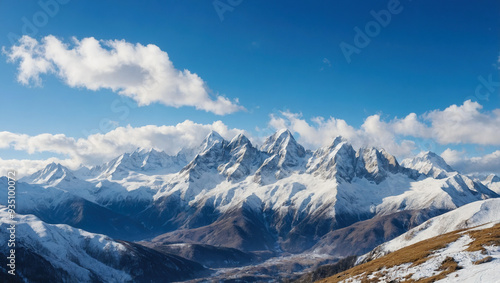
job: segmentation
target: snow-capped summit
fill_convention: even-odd
[[[335,138],[330,146],[330,148],[335,148],[338,144],[343,143],[348,143],[348,140],[342,136],[341,137],[340,135]]]
[[[283,129],[278,131],[266,139],[260,150],[269,156],[263,163],[261,167],[257,170],[255,181],[259,182],[263,182],[262,176],[266,176],[270,177],[272,176],[276,179],[280,179],[288,175],[294,171],[301,171],[304,164],[305,163],[306,151],[303,146],[297,143],[291,132],[287,129]]]
[[[190,181],[194,181],[196,179],[200,179],[203,174],[207,173],[214,174],[218,174],[217,168],[227,161],[229,152],[228,146],[228,142],[215,131],[211,131],[200,145],[199,148],[199,152],[192,161],[183,168],[180,173],[189,176]]]
[[[500,195],[500,177],[494,174],[491,174],[485,178],[481,183],[487,187],[491,190],[495,192]]]
[[[50,185],[54,186],[58,184],[64,180],[70,181],[76,178],[70,170],[61,164],[52,162],[52,163],[48,164],[44,169],[40,170],[29,176],[22,178],[22,181],[35,184],[39,184]]]
[[[252,172],[256,170],[263,160],[262,156],[263,154],[253,147],[250,141],[247,137],[242,134],[239,134],[231,140],[228,146],[230,153],[230,160],[225,164],[220,166],[219,170],[223,175],[227,176],[228,180],[240,180],[245,177],[249,176]]]
[[[218,133],[217,132],[212,130],[206,137],[203,141],[198,148],[200,154],[212,147],[213,145],[226,142],[226,140]]]
[[[316,175],[320,175],[327,179],[330,179],[334,177],[339,177],[346,181],[350,181],[354,176],[354,171],[356,159],[356,153],[350,144],[344,138],[340,137],[335,138],[333,142],[330,146],[321,148],[315,151],[312,156],[307,165],[307,172]]]
[[[132,172],[137,172],[145,174],[165,174],[177,172],[187,163],[183,155],[171,156],[164,152],[153,149],[138,148],[138,149],[130,153],[125,153],[110,161],[102,165],[94,167],[90,169],[91,174],[100,179],[104,178],[121,179],[127,176]]]
[[[357,153],[344,137],[339,136],[335,138],[332,144],[327,147],[321,148],[314,152],[313,156],[309,161],[307,166],[308,168],[307,172],[322,176],[328,179],[335,177],[339,177],[349,183],[354,177],[369,179],[379,183],[390,173],[396,174],[400,172],[400,167],[395,157],[391,155],[382,149],[377,149],[372,147],[368,148],[361,148]]]
[[[298,164],[297,160],[304,157],[306,152],[303,146],[297,143],[291,132],[287,129],[279,130],[265,141],[260,150],[266,152],[270,155],[279,155],[279,164],[286,166],[294,166]]]
[[[450,175],[449,173],[453,173],[457,171],[450,167],[442,157],[432,152],[428,151],[429,152],[422,152],[415,157],[406,159],[401,162],[401,165],[404,167],[416,170],[421,173],[428,176],[439,179],[444,178]]]
[[[229,142],[225,140],[215,132],[211,132],[200,146],[201,150],[195,157],[182,171],[183,174],[188,174],[191,181],[202,178],[205,173],[215,174],[220,173],[229,180],[240,180],[256,170],[264,158],[258,157],[263,154],[257,150],[246,136],[240,133]],[[215,178],[216,176],[211,176]]]
[[[489,184],[496,183],[500,182],[500,177],[494,174],[491,174],[486,177],[486,178],[483,182],[483,184]]]
[[[377,149],[372,147],[370,148],[362,148],[358,151],[356,155],[357,159],[356,168],[356,176],[371,179],[378,183],[384,179],[390,173],[396,174],[400,171],[400,167],[395,157],[391,155],[382,149]]]
[[[250,141],[245,135],[240,133],[240,134],[237,135],[230,141],[229,146],[232,149],[243,146],[247,145],[252,146]]]
[[[271,136],[267,138],[261,147],[260,150],[267,153],[272,156],[273,155],[279,155],[282,162],[289,161],[295,157],[301,158],[305,156],[305,149],[299,144],[297,142],[290,131],[287,129],[283,129],[276,132]],[[288,157],[288,159],[284,159]]]

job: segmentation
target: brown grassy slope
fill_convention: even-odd
[[[317,282],[337,282],[362,274],[361,282],[377,282],[377,280],[369,280],[367,276],[385,267],[387,268],[413,262],[412,267],[421,264],[428,260],[430,255],[435,251],[443,248],[455,241],[462,236],[461,231],[452,232],[419,242],[386,255],[382,257],[354,267],[348,270]],[[465,234],[469,234],[473,241],[467,249],[467,251],[475,251],[484,250],[483,246],[488,245],[500,245],[500,224],[493,226],[495,227],[473,231],[466,231]],[[454,260],[447,258],[442,264],[441,268],[442,272],[432,277],[420,280],[419,282],[431,282],[443,278],[448,274],[453,272],[459,268]],[[401,282],[415,282],[407,277],[407,280]]]

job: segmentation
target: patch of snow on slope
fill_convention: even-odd
[[[488,246],[490,247],[485,247],[487,251],[487,256],[492,257],[491,261],[477,265],[473,263],[471,257],[464,256],[463,258],[459,258],[459,265],[465,267],[449,275],[445,278],[436,282],[442,283],[463,282],[482,282],[486,283],[493,282],[498,282],[499,278],[500,262],[500,247],[496,246]],[[457,261],[457,256],[453,258]]]
[[[500,199],[489,199],[482,201],[478,201],[468,204],[449,212],[431,219],[414,228],[394,239],[381,245],[376,248],[378,254],[374,257],[379,257],[388,253],[427,239],[456,230],[473,227],[487,223],[500,223]]]
[[[419,280],[431,277],[441,273],[444,270],[440,270],[442,264],[445,259],[449,257],[453,259],[461,269],[448,275],[446,278],[437,282],[496,282],[500,265],[500,247],[487,247],[487,254],[482,254],[481,251],[468,252],[466,249],[473,239],[468,235],[464,235],[444,248],[433,252],[426,261],[416,266],[412,266],[414,263],[407,263],[387,268],[383,268],[369,275],[367,279],[375,279],[379,282],[398,282],[402,280]],[[348,279],[341,282],[361,282],[362,274]],[[477,265],[474,263],[489,256],[493,259],[489,262]]]

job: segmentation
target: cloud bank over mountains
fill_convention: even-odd
[[[81,87],[95,91],[101,89],[109,89],[118,94],[133,98],[141,106],[158,103],[174,107],[190,106],[219,115],[229,114],[245,109],[238,104],[238,99],[232,101],[223,96],[213,95],[202,78],[186,69],[180,70],[175,68],[167,53],[155,45],[132,44],[123,40],[98,40],[92,37],[80,39],[72,38],[71,44],[66,43],[50,34],[39,41],[29,36],[23,36],[17,44],[8,49],[4,48],[3,53],[7,55],[10,62],[19,64],[17,80],[23,84],[41,85],[42,81],[41,75],[55,74],[69,86],[74,88]]]
[[[369,144],[386,147],[397,155],[409,154],[414,148],[413,142],[406,140],[396,143],[400,139],[405,137],[431,139],[440,144],[469,144],[499,146],[500,142],[500,109],[496,109],[490,112],[482,110],[482,104],[468,100],[461,105],[452,105],[443,110],[432,110],[420,116],[412,112],[403,118],[396,117],[389,121],[383,121],[380,114],[368,116],[360,128],[356,129],[343,120],[332,117],[328,118],[318,117],[311,119],[311,123],[302,118],[300,113],[282,112],[278,115],[271,115],[270,125],[277,129],[286,127],[301,135],[304,143],[313,146],[325,146],[335,137],[341,135],[351,140],[352,143],[358,146]]]
[[[240,133],[247,133],[239,129],[229,129],[222,121],[217,121],[211,124],[200,124],[187,120],[174,126],[161,126],[149,125],[141,127],[119,127],[104,134],[96,134],[83,138],[78,139],[61,134],[50,134],[46,133],[32,136],[4,131],[0,133],[0,148],[10,148],[31,154],[41,152],[48,152],[65,155],[69,158],[62,163],[73,168],[81,165],[99,164],[126,152],[133,151],[139,147],[146,148],[153,148],[164,151],[169,154],[174,155],[183,148],[191,148],[197,146],[206,136],[211,131],[216,131],[226,139],[230,139]],[[20,165],[23,161],[12,162],[8,160],[0,161],[0,163],[10,162],[11,166]],[[29,165],[35,165],[39,162],[24,160]],[[0,164],[1,168],[7,168],[2,164]]]
[[[94,134],[84,138],[69,137],[63,134],[53,134],[45,133],[33,136],[5,131],[0,132],[0,148],[17,150],[29,153],[48,152],[68,156],[62,163],[73,168],[81,164],[88,165],[99,164],[123,153],[132,151],[139,147],[162,150],[169,154],[174,155],[183,148],[192,148],[198,145],[210,131],[216,131],[229,140],[240,133],[244,133],[255,143],[259,144],[270,132],[278,129],[287,128],[298,135],[297,140],[307,148],[314,149],[330,144],[336,136],[340,135],[348,139],[355,147],[374,146],[386,149],[400,159],[417,153],[423,149],[416,144],[423,138],[442,145],[470,144],[477,145],[500,145],[500,108],[490,112],[482,111],[482,106],[476,102],[466,101],[462,106],[452,105],[443,110],[434,110],[419,116],[412,112],[405,117],[384,121],[379,114],[368,116],[360,127],[356,128],[344,120],[333,117],[328,118],[316,117],[307,122],[299,113],[283,112],[270,116],[267,129],[261,132],[262,136],[253,135],[243,129],[231,128],[220,120],[209,124],[201,124],[188,120],[173,126],[162,126],[150,125],[139,127],[124,126],[102,134]],[[468,157],[466,152],[448,149],[442,153],[442,157],[453,166],[464,173],[479,172],[491,172],[500,173],[500,150],[480,157]],[[0,160],[0,168],[18,167],[31,172],[56,159],[44,160]]]

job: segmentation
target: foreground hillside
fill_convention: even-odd
[[[467,205],[445,214],[432,219],[396,238],[378,247],[368,254],[358,259],[359,265],[321,281],[322,282],[433,282],[437,280],[441,282],[496,282],[500,268],[500,199],[481,201]]]
[[[441,280],[437,282],[496,282],[500,268],[500,223],[490,228],[480,227],[449,233],[417,243],[408,247],[403,248],[380,258],[365,263],[321,281],[319,282],[432,282]]]

